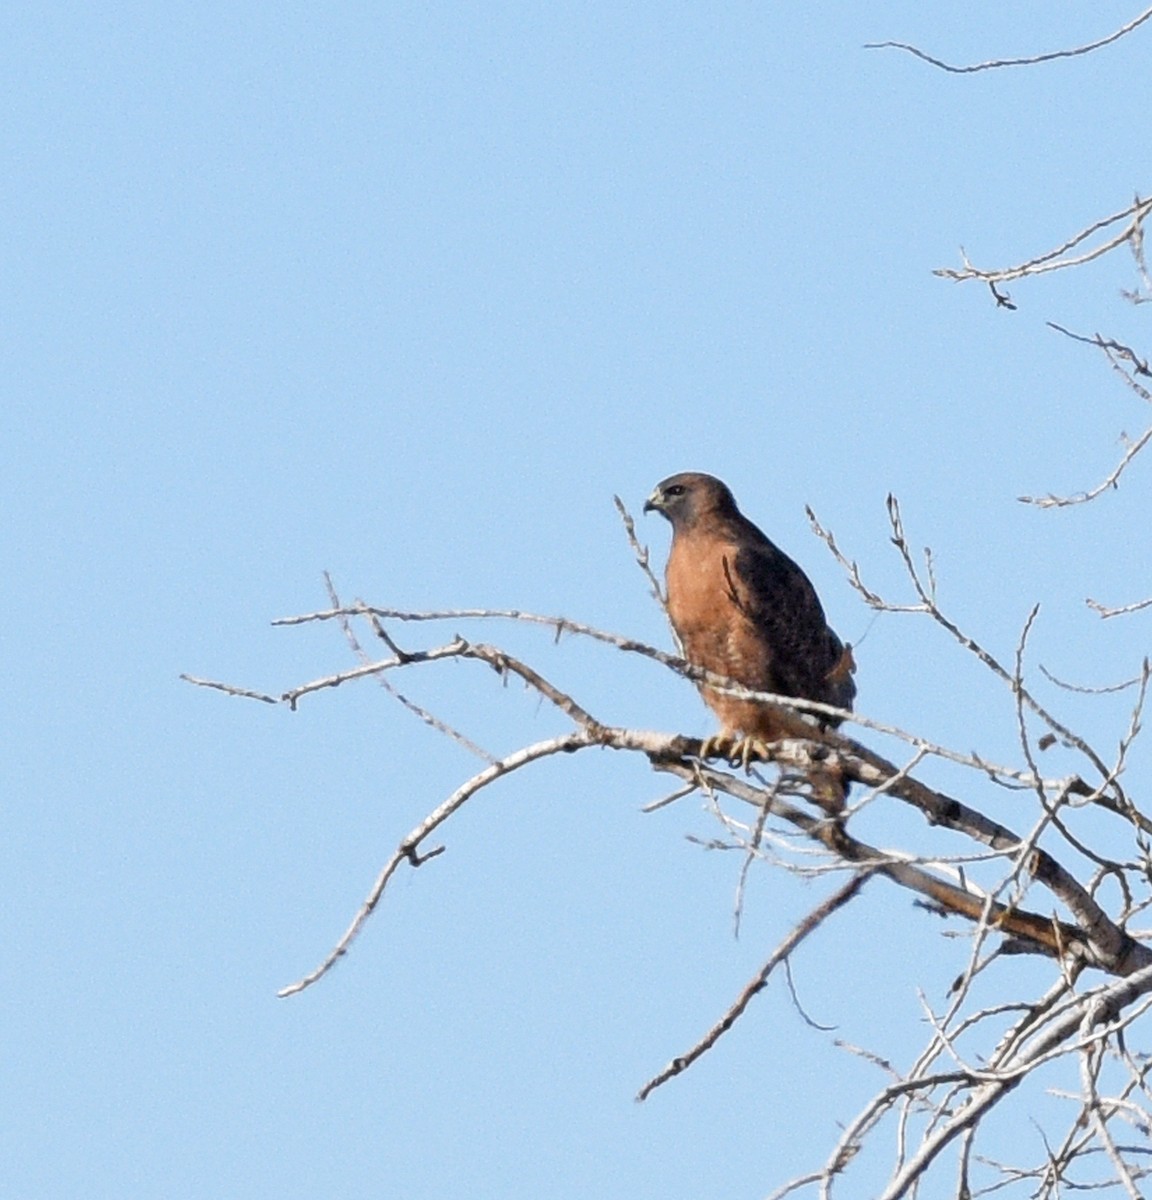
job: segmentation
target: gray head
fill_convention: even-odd
[[[732,493],[722,481],[710,475],[697,472],[685,472],[668,477],[657,485],[644,505],[644,512],[655,511],[666,517],[676,529],[689,527],[707,515],[735,516],[739,511]]]

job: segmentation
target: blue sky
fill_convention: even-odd
[[[996,266],[1045,251],[1149,186],[1138,114],[1150,111],[1147,29],[1087,59],[959,78],[863,43],[895,37],[959,62],[1070,46],[1105,34],[1136,14],[1132,6],[903,4],[855,6],[434,4],[29,6],[8,16],[3,43],[0,503],[5,544],[3,937],[1,1185],[13,1198],[156,1197],[756,1196],[813,1165],[879,1080],[830,1045],[834,1035],[904,1060],[919,1044],[917,986],[939,999],[965,951],[880,883],[796,958],[796,984],[806,1005],[835,1035],[809,1029],[776,982],[714,1054],[640,1106],[635,1090],[712,1023],[778,940],[828,889],[765,869],[753,874],[740,940],[730,918],[739,862],[685,840],[717,832],[697,798],[644,817],[666,783],[615,755],[546,764],[486,794],[447,831],[448,854],[399,880],[348,960],[317,988],[287,1001],[274,994],[323,956],[401,835],[473,771],[473,761],[366,682],[280,710],[191,689],[181,671],[275,691],[351,664],[335,628],[272,629],[271,618],[324,607],[323,570],[345,597],[404,607],[508,606],[559,614],[669,645],[611,504],[618,493],[637,511],[654,481],[689,467],[722,475],[755,520],[810,571],[838,631],[858,646],[861,710],[991,758],[1017,756],[1010,698],[925,623],[867,612],[804,521],[810,503],[877,586],[902,595],[883,499],[898,494],[914,544],[934,547],[944,603],[974,635],[1008,658],[1032,603],[1043,601],[1033,653],[1060,676],[1095,684],[1130,676],[1147,642],[1147,622],[1106,627],[1083,608],[1086,594],[1119,603],[1147,594],[1148,461],[1096,505],[1053,514],[1018,505],[1015,496],[1094,485],[1147,416],[1092,351],[1048,330],[1046,320],[1147,345],[1146,314],[1118,297],[1135,279],[1122,253],[1075,274],[1010,286],[1018,311],[930,274],[960,256]],[[711,721],[689,687],[649,665],[520,629],[492,629],[605,720],[703,735]],[[498,753],[562,729],[560,720],[474,664],[443,664],[397,682]],[[1061,700],[1069,719],[1114,740],[1125,705]],[[654,517],[640,527],[660,560],[668,532]],[[878,836],[904,837],[907,819],[877,814]]]

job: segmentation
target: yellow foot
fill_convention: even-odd
[[[726,760],[730,759],[732,751],[738,740],[735,736],[729,733],[719,733],[702,740],[699,756],[702,760],[712,758],[722,758]]]
[[[699,756],[701,759],[722,758],[734,767],[738,766],[747,772],[752,761],[765,759],[769,756],[767,745],[764,741],[751,737],[739,737],[730,733],[720,733],[703,740]]]

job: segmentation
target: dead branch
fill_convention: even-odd
[[[1076,341],[1097,347],[1107,353],[1111,352],[1119,359],[1130,364],[1137,375],[1152,377],[1152,371],[1146,358],[1142,358],[1131,348],[1111,338],[1105,338],[1097,332],[1090,337],[1072,332],[1058,323],[1050,321],[1046,325],[1054,330]]]
[[[459,788],[402,839],[396,851],[381,870],[370,891],[347,928],[326,958],[311,972],[277,992],[281,998],[298,993],[319,980],[346,954],[350,946],[378,905],[391,878],[404,862],[415,868],[444,852],[445,847],[440,846],[421,853],[419,848],[427,838],[476,794],[495,780],[532,762],[560,753],[567,753],[591,744],[586,735],[577,733],[549,739],[529,746],[490,765]]]
[[[1083,695],[1105,695],[1118,693],[1139,686],[1141,679],[1140,675],[1122,681],[1118,683],[1105,685],[1090,685],[1074,684],[1060,678],[1040,663],[1039,670],[1047,679],[1061,689]],[[1105,615],[1117,615],[1117,611],[1111,611]],[[1088,605],[1093,606],[1093,601],[1087,601]]]
[[[1088,337],[1074,333],[1054,322],[1047,322],[1050,327],[1073,340],[1097,347],[1104,353],[1114,371],[1118,373],[1126,385],[1145,401],[1152,403],[1152,393],[1136,376],[1152,376],[1148,362],[1129,347],[1112,339],[1103,338],[1100,334]],[[1090,502],[1106,492],[1117,488],[1121,476],[1133,460],[1152,440],[1152,425],[1134,440],[1124,439],[1125,450],[1118,463],[1105,479],[1089,490],[1061,496],[1050,493],[1044,497],[1022,496],[1017,498],[1022,502],[1044,508],[1063,507]]]
[[[286,627],[312,622],[338,621],[355,616],[412,622],[443,622],[509,620],[552,628],[558,638],[566,633],[589,638],[630,654],[636,654],[660,664],[688,680],[707,683],[711,689],[743,699],[752,699],[777,705],[779,719],[802,735],[812,726],[796,716],[796,712],[830,718],[899,739],[932,756],[981,770],[994,778],[1031,788],[1033,782],[1027,773],[936,744],[914,733],[856,712],[817,702],[751,690],[733,681],[695,667],[678,657],[641,642],[562,617],[542,615],[514,609],[467,608],[447,610],[414,611],[356,604],[348,606],[277,619],[271,624]],[[404,654],[369,665],[314,680],[283,693],[279,699],[290,703],[312,693],[373,674],[403,667],[410,661]],[[412,657],[413,663],[462,654],[467,642],[461,639]],[[186,681],[238,695],[243,691],[222,683],[185,676]],[[877,597],[877,607],[893,612],[928,612],[924,605],[906,606],[890,605]],[[268,695],[267,700],[275,704],[279,698]],[[263,693],[254,693],[255,698],[266,699]]]
[[[1115,42],[1132,32],[1152,17],[1152,8],[1149,8],[1114,32],[1093,42],[1073,48],[1055,51],[1024,57],[989,60],[971,65],[957,66],[930,55],[911,44],[893,41],[867,43],[864,48],[895,48],[906,52],[923,61],[946,72],[957,74],[968,74],[1000,68],[1035,65],[1057,60],[1085,55]]]
[[[642,1102],[657,1088],[685,1070],[712,1048],[723,1034],[730,1030],[747,1008],[753,997],[765,988],[774,969],[787,959],[806,937],[822,925],[829,916],[850,901],[861,889],[875,869],[869,868],[855,874],[850,880],[799,922],[746,986],[723,1017],[685,1054],[677,1057],[640,1089],[636,1099]]]
[[[410,699],[393,686],[382,671],[374,675],[376,682],[398,702],[424,723],[465,748],[470,753],[489,763],[495,763],[498,759],[437,716]],[[364,667],[373,661],[361,645],[350,618],[345,617],[338,622],[353,653]],[[371,615],[370,620],[372,631],[379,640],[383,641],[398,660],[407,662],[409,655],[396,644],[377,617]],[[330,575],[325,571],[324,579],[330,602],[334,609],[339,609],[341,605]]]
[[[650,593],[662,609],[666,609],[666,599],[663,588],[652,569],[650,563],[650,553],[648,547],[641,544],[636,534],[634,519],[619,496],[613,496],[613,500],[624,527],[626,536],[636,561],[647,581]]]
[[[1137,199],[1128,208],[1092,223],[1053,249],[1016,265],[1002,268],[980,268],[973,265],[961,247],[962,268],[936,268],[933,275],[955,281],[979,280],[989,284],[996,284],[1022,278],[1085,265],[1124,245],[1135,246],[1141,244],[1143,234],[1142,223],[1152,210],[1152,199]],[[1127,222],[1120,230],[1104,241],[1078,254],[1070,253],[1094,235],[1111,228],[1121,222]]]
[[[848,580],[871,606],[881,611],[926,613],[997,677],[1011,688],[1014,695],[1044,722],[1063,743],[1080,751],[1100,775],[1101,783],[1093,794],[1093,800],[1152,830],[1152,824],[1127,801],[1101,755],[1081,737],[1057,719],[990,653],[943,612],[936,599],[936,581],[932,575],[930,550],[925,552],[927,578],[923,578],[908,543],[898,500],[890,494],[887,501],[892,543],[896,547],[920,603],[913,605],[890,604],[871,589],[864,587],[854,563],[849,565]],[[834,547],[834,540],[826,534],[825,539]],[[843,565],[848,562],[834,549]]]
[[[1106,606],[1090,598],[1086,599],[1086,604],[1094,610],[1098,612],[1101,617],[1105,619],[1137,612],[1152,606],[1152,597],[1118,607],[1112,607]]]
[[[892,1179],[881,1200],[901,1200],[946,1147],[964,1131],[971,1129],[1030,1073],[1054,1056],[1078,1052],[1082,1046],[1116,1031],[1114,1024],[1126,1008],[1152,990],[1152,968],[1151,964],[1129,978],[1097,988],[1045,1029],[1029,1037],[1023,1045],[991,1063],[986,1080],[970,1091],[966,1101],[933,1133],[925,1138],[915,1155]],[[1070,1040],[1082,1032],[1082,1038],[1075,1043]]]

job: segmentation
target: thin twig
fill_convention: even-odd
[[[1152,606],[1152,597],[1118,607],[1110,607],[1090,598],[1086,599],[1085,603],[1103,618],[1107,619],[1140,611]]]
[[[667,599],[662,588],[650,565],[650,555],[648,547],[641,544],[636,534],[634,520],[629,511],[619,496],[613,495],[614,503],[623,523],[627,538],[637,563],[643,572],[648,582],[650,593],[662,609],[666,610]]]
[[[764,989],[773,970],[792,953],[801,942],[816,929],[834,912],[853,898],[874,872],[870,869],[859,872],[796,925],[743,990],[723,1017],[687,1053],[672,1060],[666,1067],[643,1086],[635,1099],[642,1102],[658,1087],[683,1072],[715,1045],[719,1038],[730,1029],[744,1012],[754,996]]]
[[[864,48],[895,48],[909,53],[919,59],[946,72],[957,74],[967,74],[1006,67],[1029,66],[1087,54],[1113,43],[1130,33],[1152,17],[1152,8],[1149,8],[1111,34],[1092,42],[1070,49],[1054,51],[1026,57],[990,60],[970,65],[957,66],[930,55],[911,44],[894,41],[866,43]]]
[[[474,742],[461,732],[399,691],[382,672],[374,676],[379,685],[405,708],[423,722],[459,745],[472,754],[489,763],[496,763],[497,758]],[[369,614],[369,621],[375,635],[388,646],[401,665],[407,663],[412,657],[396,643],[387,632],[379,618]],[[348,614],[340,622],[341,628],[352,651],[363,667],[371,664],[370,657],[361,645],[352,624],[352,617]],[[338,609],[341,604],[330,574],[325,571],[324,576],[326,589],[333,608]]]
[[[585,734],[574,732],[530,745],[487,767],[460,787],[402,839],[396,851],[384,866],[351,922],[331,951],[315,969],[278,992],[279,997],[286,997],[302,991],[323,977],[347,952],[350,946],[378,905],[391,878],[403,863],[418,867],[444,851],[442,846],[421,854],[420,847],[427,837],[479,792],[499,778],[540,759],[585,748],[595,743]]]
[[[1152,439],[1152,425],[1133,442],[1128,445],[1117,465],[1109,475],[1093,488],[1065,496],[1050,494],[1040,497],[1025,495],[1018,497],[1020,502],[1043,508],[1066,507],[1089,502],[1106,492],[1115,489],[1123,472]]]
[[[1142,358],[1131,348],[1111,338],[1104,338],[1099,333],[1089,336],[1078,334],[1055,322],[1045,322],[1049,327],[1073,340],[1115,353],[1118,357],[1130,363],[1137,374],[1152,377],[1152,371],[1146,358]]]
[[[222,692],[225,694],[241,698],[256,700],[261,702],[275,705],[281,703],[282,697],[272,695],[217,681],[210,680],[198,677],[182,672],[179,677],[183,681],[195,686]]]
[[[1139,675],[1116,684],[1108,685],[1078,685],[1062,680],[1040,663],[1039,668],[1043,675],[1054,684],[1064,690],[1084,695],[1104,695],[1113,694],[1128,690],[1140,684],[1141,679]]]

